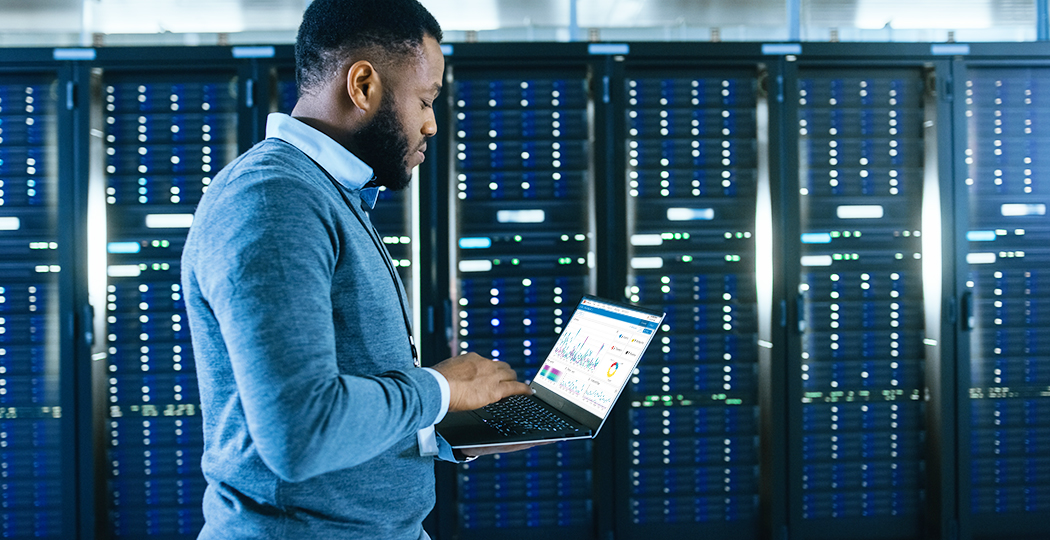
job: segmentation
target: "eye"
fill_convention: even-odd
[[[422,109],[426,109],[432,107],[432,103],[425,100],[423,100],[421,101],[422,105]]]

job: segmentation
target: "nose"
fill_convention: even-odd
[[[430,109],[422,127],[421,132],[427,138],[431,137],[435,135],[437,131],[437,125],[433,110]]]

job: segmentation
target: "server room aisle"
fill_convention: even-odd
[[[1045,302],[1048,220],[1050,48],[1039,44],[719,43],[572,43],[446,43],[446,86],[434,109],[440,127],[411,190],[382,192],[372,217],[409,292],[424,364],[469,350],[511,363],[522,380],[532,379],[582,294],[596,294],[665,310],[667,317],[599,437],[439,467],[438,502],[428,528],[436,540],[720,538],[737,540],[1046,540],[1050,534],[1050,359]],[[196,204],[219,169],[264,136],[266,114],[290,111],[296,100],[292,46],[120,47],[0,50],[0,538],[190,540],[202,526],[201,412],[179,275],[181,250]]]

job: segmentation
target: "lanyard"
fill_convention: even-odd
[[[421,362],[415,345],[409,316],[406,309],[407,303],[402,295],[400,282],[388,252],[382,244],[378,233],[370,223],[366,223],[364,219],[358,212],[337,181],[332,175],[311,157],[306,156],[326,175],[342,198],[351,212],[357,219],[368,234],[392,277],[395,291],[398,297],[410,345],[414,367],[421,367]]]

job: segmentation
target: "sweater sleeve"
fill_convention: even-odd
[[[253,445],[266,465],[281,478],[293,482],[364,463],[434,421],[442,403],[440,385],[430,373],[413,368],[369,376],[340,375],[337,363],[331,288],[340,241],[330,199],[319,187],[304,180],[249,174],[226,185],[204,220],[194,224],[197,260],[193,271],[203,297],[218,320]]]

